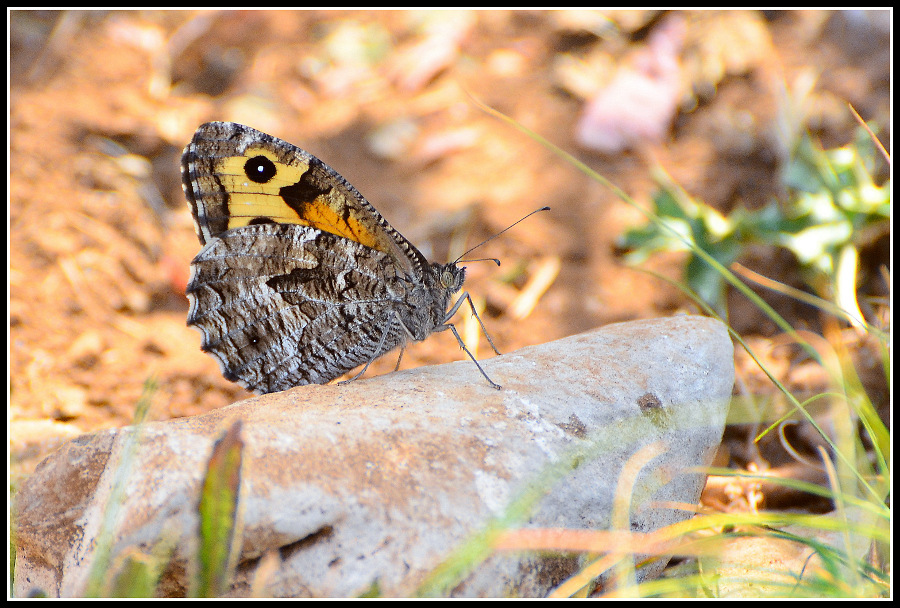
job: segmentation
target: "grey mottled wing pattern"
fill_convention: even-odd
[[[225,377],[255,392],[267,393],[305,384],[324,383],[374,359],[406,341],[406,333],[398,319],[411,314],[405,296],[414,286],[405,277],[399,275],[389,256],[346,239],[308,227],[289,224],[262,224],[233,229],[211,240],[194,259],[188,293],[191,304],[188,323],[203,331],[203,350],[212,354],[219,362]]]

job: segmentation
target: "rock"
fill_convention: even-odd
[[[9,438],[8,442],[10,473],[13,480],[25,477],[33,473],[35,467],[47,454],[56,449],[66,442],[84,433],[83,429],[72,423],[65,423],[49,419],[24,419],[20,418],[9,420]]]
[[[199,416],[93,433],[69,442],[42,462],[17,496],[17,552],[15,594],[21,597],[39,589],[51,596],[83,596],[105,510],[118,474],[126,481],[112,532],[112,556],[137,551],[150,553],[160,538],[176,536],[175,551],[158,590],[161,595],[184,595],[197,527],[198,489],[213,443],[234,420],[241,419],[244,444],[241,501],[243,540],[237,573],[229,595],[245,596],[254,591],[277,597],[355,597],[376,587],[383,596],[413,596],[431,572],[467,540],[507,512],[509,505],[531,487],[544,492],[521,526],[608,529],[616,486],[635,452],[657,441],[661,447],[632,483],[631,531],[648,532],[691,516],[689,512],[649,505],[660,500],[695,504],[706,479],[695,467],[709,463],[721,438],[734,376],[732,343],[723,324],[707,318],[688,316],[619,324],[483,361],[484,370],[504,387],[494,391],[470,361],[404,371],[338,385],[307,386],[251,399]],[[543,596],[579,568],[580,558],[518,553],[494,554],[445,593],[460,596]],[[128,470],[117,473],[129,440],[138,433]],[[660,561],[638,572],[643,578],[654,576],[666,565]]]

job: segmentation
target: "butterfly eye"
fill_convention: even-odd
[[[459,269],[455,267],[445,269],[441,274],[440,280],[443,288],[452,290],[454,292],[460,288],[464,279],[464,269]]]
[[[245,175],[251,180],[257,183],[266,183],[272,179],[277,173],[277,169],[275,165],[271,160],[264,156],[259,155],[249,159],[245,164],[244,169]]]

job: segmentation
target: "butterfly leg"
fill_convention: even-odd
[[[468,292],[464,292],[457,300],[453,307],[446,314],[443,325],[436,328],[436,331],[442,331],[449,328],[456,338],[461,348],[473,361],[493,389],[500,390],[502,387],[491,380],[476,359],[465,345],[454,325],[448,322],[456,313],[465,300],[468,302],[475,317],[478,321],[484,334],[495,353],[500,354],[493,342],[475,308],[471,298]]]
[[[444,319],[444,325],[452,327],[453,326],[447,323],[456,313],[465,300],[469,303],[473,314],[478,321],[483,332],[494,352],[499,355],[501,354],[495,346],[482,321],[476,310],[473,302],[468,292],[464,292],[457,300],[453,307],[449,310]],[[459,337],[457,334],[457,338],[459,341]]]
[[[461,348],[470,358],[473,361],[480,372],[488,382],[492,388],[499,390],[503,387],[496,383],[488,376],[479,363],[465,345],[454,325],[449,323],[447,323],[437,329],[438,332],[449,328],[456,338]]]
[[[402,360],[403,355],[405,351],[405,344],[402,344],[400,348],[400,352],[398,356],[397,362],[394,370],[393,371],[395,372],[399,370],[399,367]]]
[[[452,332],[457,340],[460,347],[470,358],[473,361],[480,372],[492,387],[499,391],[502,387],[491,380],[474,356],[465,345],[454,325],[450,323],[446,323],[458,309],[463,301],[463,297],[460,298],[445,318],[445,323],[435,328],[435,331],[443,331],[449,328]],[[401,326],[405,331],[410,341],[416,341],[414,335],[398,315],[397,319]],[[405,348],[405,344],[401,346],[401,357]],[[483,331],[487,334],[483,324],[479,318]],[[469,297],[469,302],[472,307],[473,313],[475,310]],[[489,341],[493,348],[493,344],[488,336]],[[464,297],[468,297],[468,293],[464,293]],[[495,352],[500,353],[494,348]]]

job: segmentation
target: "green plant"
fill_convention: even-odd
[[[204,477],[198,506],[199,522],[199,543],[196,564],[198,568],[189,593],[195,597],[216,597],[224,594],[231,584],[241,545],[241,529],[238,509],[241,483],[241,472],[243,456],[243,442],[240,435],[242,422],[238,418],[214,444]]]
[[[694,247],[702,249],[725,267],[731,266],[751,244],[766,244],[787,249],[796,256],[806,281],[821,297],[836,300],[856,325],[863,321],[854,297],[859,246],[870,240],[873,233],[883,233],[890,229],[890,182],[878,185],[873,181],[876,159],[874,145],[862,128],[852,145],[824,151],[806,134],[796,145],[795,152],[783,171],[783,181],[789,197],[756,210],[739,207],[726,216],[701,201],[697,201],[679,188],[660,170],[654,175],[659,187],[653,197],[651,213],[660,220],[628,231],[620,240],[620,246],[628,252],[627,261],[639,264],[658,251],[688,251],[685,278],[688,286],[722,315],[726,315],[725,298],[726,280],[720,272],[695,253]]]

